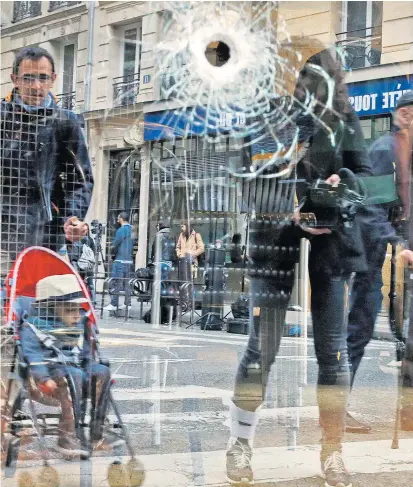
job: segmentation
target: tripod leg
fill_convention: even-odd
[[[391,447],[393,449],[399,449],[399,430],[400,422],[401,400],[402,383],[401,376],[401,370],[398,377],[398,390],[396,408],[396,414],[395,421],[394,434]]]

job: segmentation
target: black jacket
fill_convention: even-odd
[[[352,110],[344,119],[342,125],[336,129],[336,140],[334,144],[325,130],[319,129],[312,138],[309,149],[306,154],[304,160],[299,163],[297,167],[298,178],[310,182],[320,178],[324,180],[333,174],[337,174],[341,168],[347,168],[357,175],[365,177],[373,175],[365,146],[364,140],[358,118]],[[366,270],[366,265],[363,241],[361,233],[360,220],[358,216],[351,227],[342,226],[330,234],[311,237],[310,268],[314,271],[337,276],[342,274]],[[303,197],[305,189],[303,185],[298,185],[297,190],[299,198]],[[305,212],[317,212],[307,203],[300,211]],[[303,231],[302,236],[309,238],[309,234]]]
[[[160,230],[155,235],[161,235],[161,261],[166,262],[172,262],[176,260],[176,254],[175,250],[176,244],[175,239],[172,238],[170,228],[164,228]],[[156,241],[156,236],[152,244],[151,257],[151,261],[155,263]]]
[[[0,139],[1,145],[1,202],[2,210],[1,247],[12,259],[24,248],[31,245],[43,245],[57,250],[65,241],[62,227],[66,218],[72,216],[84,219],[90,203],[93,187],[93,177],[87,149],[78,116],[72,112],[58,108],[55,102],[48,108],[25,108],[16,97],[13,91],[8,100],[2,100],[0,117],[1,127]]]

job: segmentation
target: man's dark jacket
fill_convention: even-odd
[[[93,187],[93,177],[87,149],[78,116],[73,112],[59,108],[54,101],[48,108],[40,107],[23,107],[14,90],[9,97],[1,102],[1,131],[0,135],[1,149],[1,216],[2,220],[1,237],[2,257],[7,252],[10,259],[14,259],[17,253],[30,245],[43,245],[56,250],[65,243],[63,228],[64,220],[71,216],[76,216],[80,219],[84,219],[90,203]]]

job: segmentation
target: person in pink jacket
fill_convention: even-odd
[[[187,224],[183,223],[181,226],[181,232],[179,236],[176,248],[177,256],[179,260],[178,269],[178,279],[190,283],[198,277],[198,272],[199,256],[205,252],[205,246],[201,235],[194,230],[189,228]],[[183,286],[181,290],[181,300],[184,305],[184,308],[190,308],[193,304],[193,285],[188,286]]]

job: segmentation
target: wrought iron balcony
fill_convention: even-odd
[[[50,1],[49,3],[49,7],[48,11],[51,12],[56,10],[59,9],[72,6],[73,5],[80,3],[80,1],[76,0],[72,0],[74,1]]]
[[[176,96],[176,92],[173,88],[176,83],[176,80],[174,76],[171,72],[165,72],[165,73],[161,75],[160,94],[160,96],[161,100],[165,100],[170,98]]]
[[[15,1],[13,4],[13,22],[16,22],[41,15],[41,1]]]
[[[380,64],[381,56],[381,40],[382,42],[381,26],[377,26],[361,30],[345,32],[336,35],[339,39],[336,43],[339,52],[341,65],[347,70],[363,68]]]
[[[57,103],[59,107],[64,109],[74,111],[72,110],[75,110],[76,92],[69,92],[67,93],[58,94],[56,95],[57,101]]]
[[[113,84],[114,107],[123,106],[136,103],[136,98],[139,92],[140,77],[140,73],[136,73],[130,75],[118,77],[113,79],[114,83]]]

